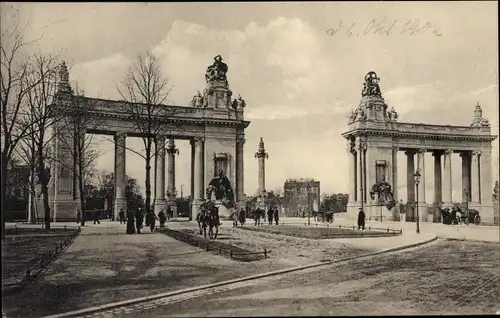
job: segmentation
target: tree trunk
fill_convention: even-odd
[[[7,174],[8,168],[7,170],[8,160],[7,155],[8,145],[4,145],[4,149],[2,150],[1,171],[0,181],[2,186],[0,187],[1,189],[1,211],[0,215],[1,219],[1,235],[2,239],[5,238],[5,230],[6,226],[5,225],[6,207],[7,187],[5,186],[7,178]]]
[[[151,171],[151,144],[150,140],[148,140],[146,150],[146,156],[145,160],[146,166],[146,178],[145,182],[146,190],[145,211],[147,216],[150,212],[151,204],[151,175],[150,177]]]

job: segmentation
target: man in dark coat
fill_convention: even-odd
[[[127,221],[126,234],[134,234],[136,233],[134,223],[135,219],[134,218],[134,214],[132,210],[130,209],[128,209],[127,214]]]
[[[119,212],[119,218],[120,224],[124,224],[126,223],[125,220],[125,213],[122,207]]]
[[[139,208],[136,213],[135,219],[136,221],[136,228],[137,234],[141,234],[141,230],[143,221],[143,214],[140,208]]]
[[[268,221],[269,225],[272,225],[274,210],[272,207],[270,207],[267,212]]]
[[[100,224],[99,217],[99,213],[97,209],[94,209],[93,218],[94,216],[94,224]]]
[[[358,215],[358,221],[357,219],[358,225],[358,230],[360,229],[364,230],[365,228],[365,214],[364,212],[360,207]]]
[[[279,225],[279,211],[277,207],[275,207],[274,210],[274,218],[276,225]]]

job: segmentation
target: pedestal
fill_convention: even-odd
[[[191,216],[191,221],[196,221],[196,217],[199,212],[201,209],[202,200],[192,200],[190,204]]]
[[[157,216],[161,210],[163,210],[165,214],[166,210],[166,203],[165,199],[159,198],[157,198],[154,203],[154,212]]]
[[[118,216],[121,209],[124,211],[125,215],[127,215],[127,211],[126,200],[125,198],[115,198],[114,207],[114,215]],[[115,218],[114,220],[116,220]]]
[[[406,221],[406,213],[400,213],[400,222],[405,223]]]
[[[172,217],[176,218],[177,216],[178,218],[178,214],[176,202],[175,200],[171,200],[167,202],[167,208],[170,208],[172,212]],[[165,210],[164,212],[166,212]]]
[[[231,210],[224,206],[222,202],[221,201],[217,201],[216,200],[215,205],[219,210],[219,216],[222,220],[223,218],[228,219],[231,214]]]

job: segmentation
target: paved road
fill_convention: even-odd
[[[132,306],[118,308],[88,317],[121,317],[220,316],[248,316],[337,315],[386,315],[493,314],[500,309],[498,302],[500,298],[500,275],[499,264],[500,252],[496,244],[488,243],[449,241],[442,240],[425,247],[421,247],[402,253],[395,253],[389,256],[376,256],[369,259],[352,261],[345,265],[334,265],[318,270],[310,270],[278,277],[272,277],[239,286],[235,289],[220,289],[210,294],[201,293],[195,298],[178,297],[148,301]]]

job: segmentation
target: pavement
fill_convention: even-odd
[[[421,222],[419,225],[420,227],[420,235],[426,235],[428,234],[435,235],[439,238],[488,242],[500,242],[500,234],[498,226],[484,226],[471,224],[467,225],[463,224],[459,225],[449,225],[438,223]],[[365,228],[371,227],[380,228],[403,229],[403,235],[411,233],[416,233],[416,222],[374,221],[365,221]],[[352,226],[357,225],[355,220],[350,220],[341,216],[336,216],[332,226],[339,225]],[[280,219],[280,223],[302,225],[307,222],[307,218],[297,218],[288,217]],[[311,217],[311,225],[313,225],[317,222],[313,222]]]

